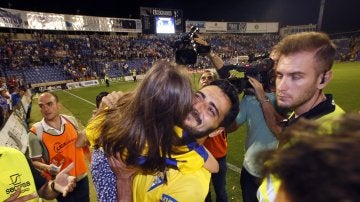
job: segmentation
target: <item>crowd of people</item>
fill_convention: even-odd
[[[153,62],[159,59],[170,59],[174,57],[173,45],[175,41],[179,39],[179,35],[160,36],[152,35],[102,35],[98,34],[80,35],[75,35],[37,34],[35,33],[25,39],[17,39],[10,34],[0,34],[0,67],[2,76],[15,76],[24,80],[28,83],[36,83],[41,82],[22,70],[36,70],[44,66],[49,67],[60,74],[65,76],[53,79],[66,79],[75,81],[102,78],[107,74],[111,77],[130,76],[134,68],[140,74],[145,73],[151,66]],[[248,55],[251,53],[260,54],[269,52],[274,45],[280,40],[280,35],[276,34],[228,34],[224,35],[214,34],[209,34],[204,36],[223,60],[227,64],[239,62],[239,57]],[[337,60],[343,60],[345,55],[352,55],[352,60],[358,60],[359,46],[355,36],[351,40],[346,38],[333,40],[339,47],[339,52],[336,57]],[[190,68],[207,68],[211,67],[211,62],[208,58],[199,56],[196,65],[189,65]],[[49,78],[48,81],[54,81]]]
[[[151,66],[152,62],[158,59],[170,59],[174,57],[174,53],[172,45],[180,36],[176,35],[168,36],[152,36],[142,35],[136,36],[114,35],[83,35],[79,36],[55,35],[37,35],[31,40],[15,40],[3,33],[0,37],[0,65],[4,75],[4,66],[8,69],[35,69],[40,66],[51,65],[56,70],[66,73],[70,79],[88,78],[96,76],[103,77],[109,70],[105,68],[106,64],[111,64],[110,68],[115,69],[123,75],[131,75],[131,70],[135,67],[138,73],[143,73]],[[207,36],[208,41],[213,44],[217,52],[227,61],[235,56],[248,54],[250,52],[257,52],[262,53],[268,51],[279,39],[279,35],[275,34],[266,34],[262,35],[231,35],[225,36],[213,35]],[[205,58],[199,57],[199,66],[203,68],[210,67],[210,62]],[[141,61],[136,63],[134,67],[124,68],[129,61],[139,59],[140,57]],[[23,77],[25,75],[17,75]]]
[[[54,92],[43,92],[38,98],[38,103],[43,119],[31,126],[29,133],[29,160],[22,163],[31,167],[21,172],[25,177],[39,179],[39,169],[46,178],[29,193],[13,190],[5,196],[0,195],[0,200],[14,201],[20,197],[37,197],[36,189],[40,197],[55,198],[59,201],[90,201],[88,173],[84,158],[91,153],[88,148],[93,146],[90,170],[99,201],[211,201],[210,186],[214,186],[216,201],[227,201],[226,180],[227,132],[235,131],[241,124],[246,124],[247,129],[244,158],[239,182],[244,202],[271,201],[277,202],[318,201],[357,201],[359,197],[360,180],[359,163],[356,156],[360,147],[360,113],[346,113],[335,103],[333,94],[325,94],[324,90],[333,77],[332,67],[336,57],[336,47],[327,34],[319,32],[305,32],[290,35],[280,40],[276,36],[266,35],[248,39],[231,36],[203,38],[199,36],[196,42],[206,45],[210,44],[214,47],[203,59],[211,63],[215,70],[203,72],[196,91],[191,84],[186,66],[168,61],[171,56],[162,55],[153,63],[136,89],[129,92],[100,93],[96,99],[98,107],[84,130],[80,130],[74,117],[60,114],[60,100]],[[236,52],[243,53],[236,44],[247,45],[252,49],[271,51],[273,78],[268,86],[248,75],[248,85],[241,91],[230,82],[232,76],[226,67],[226,59]],[[44,193],[44,180],[49,192]],[[223,38],[230,42],[222,44]],[[240,100],[239,93],[244,93]]]
[[[7,80],[2,78],[0,80],[0,127],[1,129],[13,111],[13,108],[20,103],[21,103],[21,99],[22,97],[26,92],[28,88],[23,79],[16,79],[13,77]]]

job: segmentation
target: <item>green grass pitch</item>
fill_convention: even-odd
[[[341,106],[346,112],[355,111],[360,111],[360,106],[359,102],[360,98],[360,62],[353,62],[349,63],[336,63],[333,68],[333,79],[327,87],[326,86],[325,92],[334,94],[334,98],[337,104]],[[104,85],[105,84],[94,87],[82,88],[64,91],[56,91],[63,106],[63,113],[74,115],[82,125],[85,125],[91,116],[92,111],[95,107],[95,97],[99,92],[104,91],[110,92],[119,90],[124,91],[128,91],[134,89],[138,83],[130,82],[121,83],[111,83],[109,88]],[[243,126],[236,131],[228,135],[229,148],[227,158],[227,162],[235,166],[228,169],[227,178],[227,188],[229,196],[229,201],[242,202],[240,182],[240,176],[237,168],[241,168],[244,152],[244,148],[243,148],[246,132],[246,128]],[[41,117],[36,99],[33,102],[33,107],[31,117],[31,122],[39,121]],[[199,74],[193,74],[192,79],[195,87],[198,85]],[[96,197],[92,183],[91,185],[91,201],[96,201]]]

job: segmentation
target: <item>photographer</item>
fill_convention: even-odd
[[[273,106],[275,106],[276,99],[275,97],[274,86],[270,85],[266,85],[266,89],[263,88],[263,84],[254,78],[249,76],[248,77],[249,82],[252,86],[244,89],[244,95],[240,103],[240,111],[235,122],[228,131],[229,132],[235,131],[239,126],[245,123],[247,124],[247,131],[245,149],[245,154],[240,179],[240,184],[242,188],[243,202],[257,202],[256,192],[260,184],[261,178],[261,167],[256,162],[256,157],[259,152],[270,149],[273,149],[277,147],[278,143],[276,136],[270,130],[264,118],[262,107],[265,103],[269,103]],[[219,71],[224,67],[224,63],[221,58],[211,51],[209,56],[216,69]],[[208,45],[206,41],[205,41],[200,37],[193,39],[198,43],[204,45]],[[223,72],[219,72],[220,76],[224,76]],[[276,56],[276,53],[271,55]],[[275,53],[274,49],[273,53]]]
[[[243,202],[257,202],[256,194],[261,178],[261,166],[257,164],[257,154],[262,151],[276,148],[278,144],[276,136],[271,132],[263,115],[262,106],[268,103],[275,107],[276,103],[275,92],[271,88],[263,89],[263,85],[259,81],[252,77],[248,76],[249,82],[255,88],[249,88],[245,89],[244,95],[240,103],[240,111],[236,119],[236,123],[232,126],[236,129],[242,124],[246,123],[247,129],[244,160],[240,178],[240,184],[242,188]],[[259,93],[260,90],[263,93]],[[264,96],[258,96],[262,94]]]

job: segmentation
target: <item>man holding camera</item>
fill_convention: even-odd
[[[267,87],[264,92],[263,84],[254,78],[252,77],[248,77],[248,82],[252,87],[248,87],[247,85],[241,84],[243,86],[237,86],[240,91],[244,90],[244,96],[240,103],[240,111],[234,124],[230,127],[228,131],[234,131],[239,128],[242,124],[247,123],[247,131],[245,147],[245,153],[242,170],[241,169],[240,183],[242,190],[243,202],[257,202],[256,194],[261,178],[261,167],[256,162],[256,157],[259,152],[264,150],[276,148],[278,144],[277,138],[268,127],[264,118],[261,106],[265,103],[269,103],[274,107],[276,102],[275,93],[271,85],[264,85]],[[222,78],[228,78],[230,74],[227,67],[223,69],[224,63],[221,58],[212,52],[210,54],[210,58]],[[207,43],[200,38],[198,38],[194,40],[202,44],[207,45]],[[271,55],[276,58],[276,53]],[[269,71],[273,68],[272,67],[268,67]],[[262,97],[257,96],[259,93]],[[271,52],[275,53],[275,51]]]
[[[256,202],[256,192],[259,186],[259,183],[261,179],[261,166],[257,164],[257,154],[264,150],[276,148],[278,144],[277,138],[276,137],[269,128],[265,120],[262,109],[262,105],[267,104],[276,107],[276,102],[275,93],[270,86],[266,89],[263,89],[263,85],[259,81],[252,77],[248,76],[248,81],[254,87],[244,89],[244,95],[240,103],[240,111],[233,126],[229,131],[234,131],[239,128],[242,124],[246,123],[247,133],[246,132],[245,153],[240,178],[240,183],[242,190],[243,202]],[[263,98],[256,96],[258,91],[261,90],[264,94]]]
[[[243,202],[257,202],[256,193],[261,181],[261,166],[257,162],[257,156],[261,151],[277,148],[278,143],[276,135],[270,130],[263,115],[262,106],[264,104],[273,106],[275,108],[277,107],[275,93],[271,85],[264,89],[262,83],[252,77],[248,76],[248,81],[254,88],[248,88],[244,90],[244,95],[240,103],[240,111],[233,126],[235,130],[242,124],[246,123],[247,128],[247,132],[245,146],[245,153],[240,178],[240,183],[242,190]],[[256,96],[260,90],[265,96]]]

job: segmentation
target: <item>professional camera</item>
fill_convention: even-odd
[[[247,76],[253,77],[263,84],[264,89],[269,89],[274,83],[274,74],[273,69],[274,61],[270,58],[268,54],[264,54],[257,56],[249,55],[249,59],[248,62],[240,65],[227,65],[218,70],[218,73],[221,78],[229,80],[237,89],[239,93],[243,92],[245,90],[245,93],[252,93],[246,89],[252,89],[252,86],[248,80]],[[240,77],[230,77],[230,70],[235,70],[239,72],[244,72],[244,77],[238,78]]]
[[[201,45],[201,44],[194,42],[194,38],[198,37],[196,33],[199,33],[199,28],[195,26],[192,26],[189,32],[184,35],[183,35],[177,40],[176,40],[172,46],[175,52],[175,57],[176,63],[181,64],[195,64],[197,59],[197,55],[205,55],[209,53],[210,51],[210,46]]]

